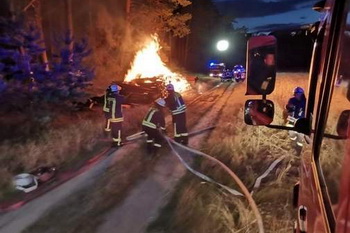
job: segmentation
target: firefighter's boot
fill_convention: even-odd
[[[188,144],[188,136],[182,136],[181,139],[181,144],[185,145],[186,147]]]

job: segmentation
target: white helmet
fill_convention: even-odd
[[[114,92],[118,92],[122,89],[119,85],[115,84],[112,84],[110,87],[111,91]]]
[[[26,173],[22,173],[18,175],[16,175],[13,179],[13,183],[16,189],[23,191],[27,193],[32,191],[36,189],[38,187],[38,183],[36,177],[30,174]]]
[[[165,107],[166,103],[164,99],[162,98],[158,98],[155,102],[162,107]]]

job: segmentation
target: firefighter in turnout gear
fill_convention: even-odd
[[[150,108],[144,119],[143,118],[142,127],[143,131],[147,134],[147,149],[148,153],[155,155],[157,153],[158,149],[162,147],[162,135],[160,131],[161,129],[164,133],[165,131],[165,120],[164,116],[163,109],[165,106],[165,100],[161,98],[160,98],[155,101],[154,105]]]
[[[105,97],[105,102],[103,110],[105,114],[106,118],[106,124],[105,131],[109,132],[110,131],[112,132],[112,136],[113,144],[111,144],[115,147],[119,147],[122,146],[122,139],[121,135],[123,118],[122,109],[122,104],[125,100],[124,96],[120,95],[119,92],[121,89],[121,87],[115,84],[112,84],[107,90]]]
[[[108,133],[111,132],[110,117],[110,110],[108,106],[107,105],[107,99],[110,97],[112,97],[111,86],[109,86],[106,90],[106,92],[104,96],[104,101],[103,110],[105,117],[105,124],[104,131],[106,136],[110,134]]]
[[[188,133],[186,123],[186,106],[182,97],[179,93],[175,92],[174,87],[172,84],[168,84],[166,87],[168,94],[167,98],[165,99],[167,107],[170,109],[172,115],[172,119],[174,127],[174,137],[175,141],[183,144],[186,145],[188,144]]]
[[[286,126],[288,126],[293,127],[298,119],[306,117],[305,116],[306,99],[303,88],[299,87],[297,87],[293,90],[294,95],[293,97],[289,99],[288,103],[286,106],[286,110],[287,122]],[[296,141],[297,145],[301,147],[303,146],[303,134],[299,133],[295,131],[289,131],[289,135],[291,140]]]

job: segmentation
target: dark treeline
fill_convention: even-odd
[[[293,30],[282,30],[270,33],[277,38],[277,66],[279,71],[300,71],[304,72],[309,71],[311,61],[313,45],[313,37],[311,33],[309,28],[301,29],[303,28],[297,28]]]
[[[98,1],[90,0],[83,1],[73,0],[53,0],[49,1],[35,0],[0,0],[1,4],[0,15],[11,18],[11,12],[25,15],[27,19],[36,22],[41,21],[43,36],[48,59],[54,59],[54,55],[59,53],[57,43],[68,28],[76,39],[87,38],[92,52],[86,63],[95,68],[96,77],[94,82],[97,87],[103,87],[114,79],[122,79],[130,66],[133,57],[136,51],[142,47],[145,38],[154,33],[159,34],[163,48],[163,55],[169,57],[169,61],[185,68],[190,71],[207,73],[209,61],[225,62],[229,68],[237,64],[245,64],[247,34],[245,29],[235,29],[232,23],[234,19],[221,15],[211,0],[184,0],[170,1],[142,0],[102,0]],[[278,38],[278,67],[283,70],[307,70],[311,56],[312,42],[309,36],[299,32],[291,37],[290,31],[272,33]],[[230,47],[228,51],[219,53],[216,49],[216,42],[220,39],[226,39],[230,41]]]

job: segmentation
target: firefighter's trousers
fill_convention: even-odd
[[[158,149],[162,147],[162,143],[163,139],[161,134],[159,131],[159,130],[148,127],[143,125],[142,127],[144,132],[147,134],[147,149],[149,153],[154,152],[155,154],[158,150]]]
[[[105,132],[110,132],[111,130],[111,121],[110,123],[111,118],[109,113],[107,112],[105,112],[105,129],[104,127]]]
[[[188,144],[188,133],[186,123],[186,112],[175,115],[172,115],[172,118],[174,126],[174,137],[175,141],[183,144],[186,145]]]
[[[122,124],[123,118],[117,118],[113,119],[110,119],[110,124],[112,133],[112,137],[113,143],[114,143],[118,146],[120,146],[122,141]]]

